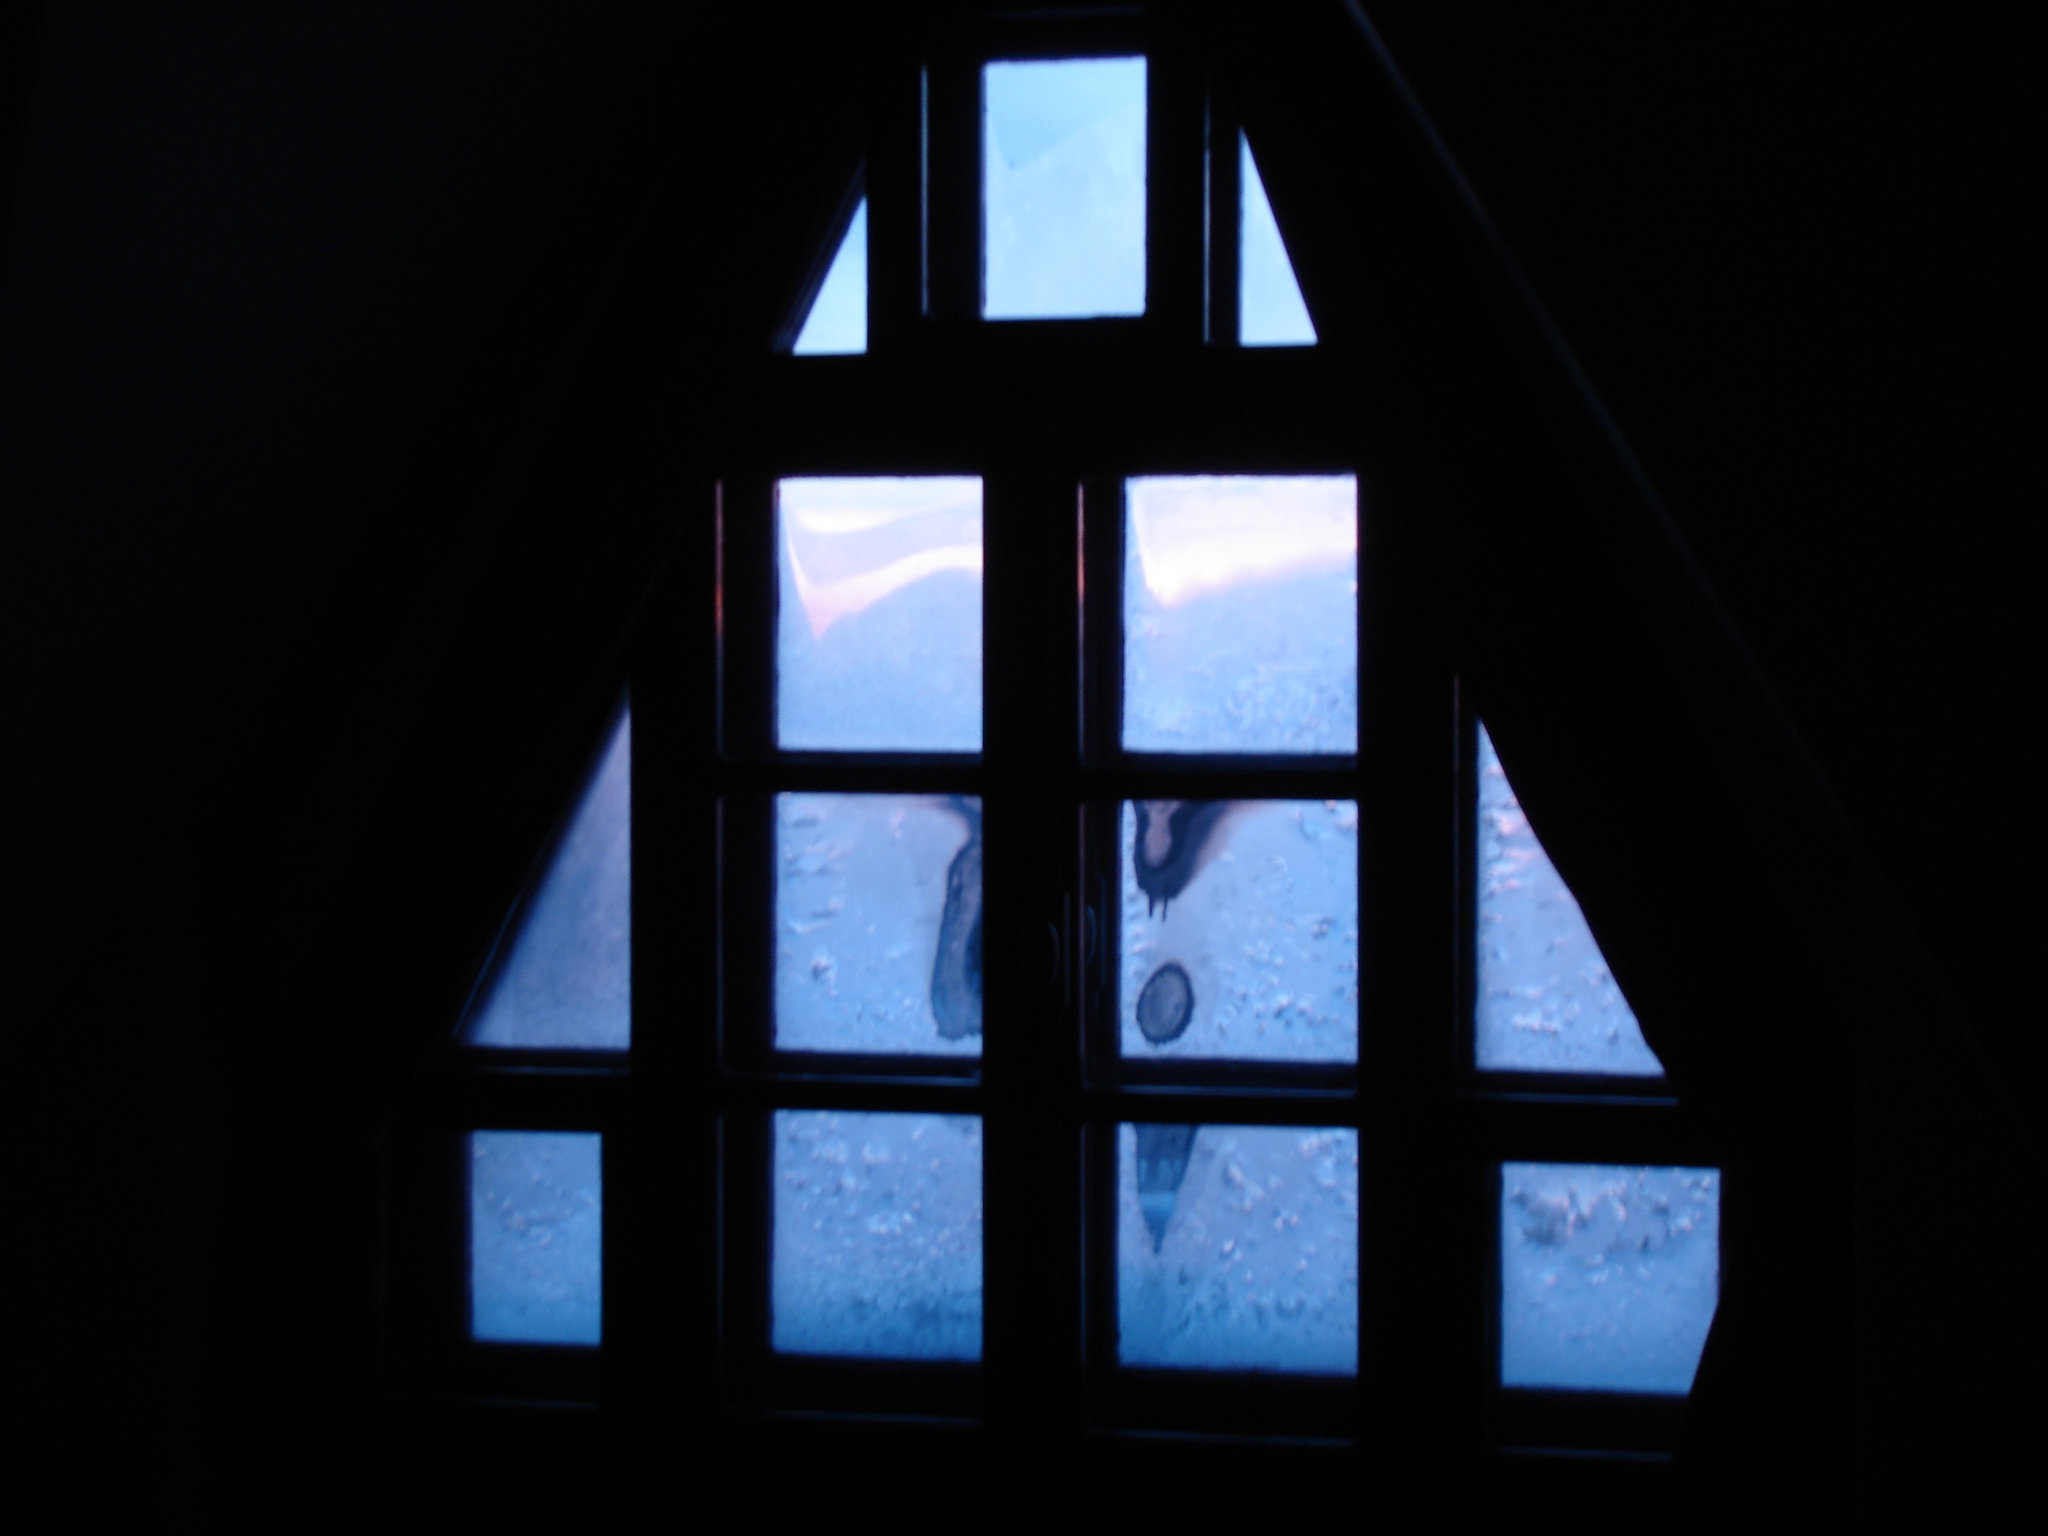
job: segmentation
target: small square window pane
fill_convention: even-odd
[[[1663,1070],[1591,935],[1578,904],[1536,839],[1482,726],[1478,741],[1477,915],[1476,1064],[1482,1069],[1660,1076]]]
[[[1119,1014],[1121,1054],[1138,1059],[1210,1058],[1351,1062],[1357,1059],[1360,946],[1357,888],[1358,808],[1354,801],[1234,801],[1143,800],[1124,803],[1121,822],[1122,910]]]
[[[478,1341],[596,1346],[601,1340],[602,1189],[600,1135],[593,1133],[478,1131],[469,1136],[471,1335]]]
[[[777,484],[779,581],[777,740],[784,749],[973,752],[982,746],[982,484],[977,477],[871,478],[785,478]]]
[[[1351,753],[1358,740],[1358,518],[1356,478],[1346,476],[1143,476],[1126,482],[1123,745],[1132,751],[1204,753]]]
[[[1124,1365],[1355,1375],[1358,1358],[1358,1137],[1349,1129],[1124,1124],[1119,1128],[1118,1359]]]
[[[982,1348],[982,1143],[979,1117],[822,1111],[776,1112],[771,1341],[777,1352],[900,1359],[979,1360]]]
[[[1684,1394],[1692,1383],[1718,1300],[1719,1173],[1715,1169],[1509,1163],[1501,1167],[1501,1383],[1510,1386]]]
[[[1143,58],[999,62],[985,65],[983,76],[984,317],[992,319],[1093,317],[1143,314],[1145,306],[1146,64]]]
[[[801,793],[776,798],[776,895],[775,1044],[782,1050],[979,1054],[982,1027],[980,798]]]

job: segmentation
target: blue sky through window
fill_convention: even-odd
[[[867,204],[864,197],[856,208],[842,241],[793,347],[795,355],[859,354],[867,351]]]

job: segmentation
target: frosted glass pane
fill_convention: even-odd
[[[471,1336],[480,1341],[588,1345],[600,1343],[602,1201],[600,1136],[594,1133],[476,1131],[469,1136]]]
[[[785,479],[778,483],[780,598],[778,625],[778,744],[785,749],[978,751],[982,741],[982,486],[978,477]]]
[[[1245,345],[1313,345],[1317,338],[1247,139],[1240,134],[1240,344]]]
[[[1504,1385],[1684,1394],[1692,1383],[1718,1300],[1719,1170],[1512,1163],[1501,1168],[1501,1380]]]
[[[1142,57],[993,63],[984,67],[984,316],[993,319],[1142,315],[1145,306],[1146,64]]]
[[[1355,1374],[1358,1360],[1358,1140],[1353,1130],[1216,1126],[1126,1126],[1119,1127],[1118,1358],[1125,1365]]]
[[[857,208],[792,350],[798,355],[849,354],[865,353],[867,345],[867,205],[863,197]]]
[[[1245,753],[1348,753],[1356,750],[1358,734],[1357,576],[1358,522],[1356,477],[1348,476],[1148,477],[1127,481],[1123,745],[1133,751]]]
[[[509,948],[462,1032],[467,1044],[488,1047],[624,1049],[629,1045],[631,1012],[630,715],[622,712],[597,768],[582,795],[542,881],[525,906]]]
[[[1190,1057],[1349,1062],[1357,1058],[1359,957],[1357,804],[1350,801],[1148,801],[1126,802],[1122,812],[1121,1049],[1125,1056],[1149,1059]]]
[[[1521,810],[1484,728],[1479,731],[1478,919],[1477,950],[1476,1062],[1481,1068],[1655,1076],[1663,1071],[1589,932],[1578,905],[1540,845]]]
[[[982,1345],[982,1127],[977,1117],[780,1110],[776,1113],[771,1343],[779,1352],[895,1358],[978,1360]]]
[[[979,1054],[981,1025],[981,814],[979,797],[786,794],[776,800],[776,909],[775,1040],[780,1049],[795,1050]]]

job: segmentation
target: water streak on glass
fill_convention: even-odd
[[[981,748],[982,490],[978,477],[784,479],[777,485],[779,582],[777,744],[787,749],[973,752]]]
[[[1357,887],[1358,807],[1353,801],[1215,801],[1151,800],[1124,803],[1121,822],[1122,909],[1119,1005],[1121,1052],[1129,1059],[1211,1058],[1351,1062],[1357,1059],[1360,946]]]
[[[1356,478],[1346,476],[1142,477],[1127,481],[1123,745],[1134,752],[1350,753],[1358,740],[1358,518]]]
[[[1355,1374],[1358,1360],[1359,1143],[1355,1130],[1234,1126],[1140,1127],[1119,1127],[1118,1358],[1123,1365]]]
[[[772,1341],[777,1352],[907,1359],[978,1360],[982,1349],[982,1127],[978,1117],[781,1110],[775,1114]]]
[[[867,204],[864,197],[857,206],[848,228],[793,347],[794,355],[858,354],[867,351]]]
[[[1475,1060],[1482,1069],[1658,1076],[1663,1070],[1592,937],[1577,902],[1540,846],[1483,728],[1479,731],[1477,979]]]
[[[585,788],[542,879],[518,915],[518,926],[484,993],[463,1027],[462,1038],[469,1045],[502,1048],[624,1049],[629,1045],[631,1012],[630,715],[622,712],[598,765]]]
[[[1684,1394],[1691,1386],[1718,1300],[1719,1172],[1714,1169],[1508,1163],[1501,1167],[1501,1382],[1510,1386]]]
[[[1240,345],[1312,345],[1318,340],[1246,137],[1240,134]]]
[[[479,1341],[595,1346],[601,1338],[602,1187],[600,1137],[594,1133],[476,1131],[469,1136],[471,1335]]]
[[[1142,58],[999,62],[986,65],[983,72],[984,248],[983,316],[992,319],[1091,317],[1143,314],[1145,306],[1146,64]]]
[[[981,814],[979,797],[806,794],[778,795],[775,810],[776,905],[775,1042],[783,1050],[979,1055],[981,1025]]]

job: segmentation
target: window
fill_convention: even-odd
[[[1382,493],[1397,445],[1353,380],[1372,360],[1315,326],[1247,137],[1195,56],[1115,16],[996,23],[936,39],[925,58],[918,132],[878,139],[818,287],[795,308],[793,353],[761,371],[701,522],[705,569],[683,564],[641,627],[619,723],[420,1118],[416,1347],[455,1392],[701,1402],[706,1420],[820,1411],[911,1415],[1076,1436],[1162,1429],[1356,1444],[1397,1413],[1443,1443],[1664,1448],[1712,1306],[1718,1183],[1534,839],[1417,591],[1413,501]],[[534,953],[559,977],[604,972],[560,957],[611,932],[574,868],[631,755],[631,1032],[497,1023]]]

